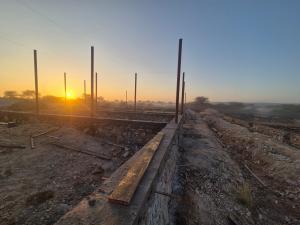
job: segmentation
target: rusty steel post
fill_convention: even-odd
[[[179,105],[179,101],[180,83],[181,67],[181,63],[182,47],[182,39],[179,39],[178,57],[177,74],[177,79],[176,96],[176,109],[175,118],[175,122],[178,123],[178,117]]]
[[[95,47],[91,46],[91,97],[90,95],[91,101],[91,110],[90,108],[91,112],[89,113],[91,113],[91,117],[95,116],[94,115],[94,48]]]
[[[135,73],[135,88],[134,101],[134,111],[136,111],[136,103],[137,89],[137,73]]]
[[[37,61],[37,50],[34,50],[34,67],[35,83],[35,92],[36,108],[36,115],[39,115],[39,96],[38,92],[39,94],[38,87],[38,76]]]
[[[65,106],[67,102],[67,89],[66,78],[66,74],[64,71],[64,86],[65,100]]]
[[[127,89],[126,91],[126,108],[127,106]]]
[[[87,104],[86,93],[86,80],[84,80],[84,98],[85,104]]]
[[[96,71],[95,78],[95,113],[97,110],[97,104],[98,90],[98,80],[97,82],[98,78],[98,75]]]
[[[182,91],[181,95],[182,93],[181,104],[181,115],[183,115],[184,109],[184,95],[185,81],[185,74],[183,71],[182,80]]]
[[[185,102],[186,104],[185,100],[186,96],[185,87],[186,82],[184,81],[183,91],[184,93],[184,102],[183,100],[184,103],[183,110],[185,110]]]

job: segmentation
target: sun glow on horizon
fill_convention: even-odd
[[[66,95],[67,97],[67,99],[74,99],[75,97],[72,91],[68,91]]]

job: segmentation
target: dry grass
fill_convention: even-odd
[[[243,183],[238,189],[237,194],[237,198],[240,203],[248,207],[249,209],[252,205],[252,202],[251,189],[249,184],[247,183]]]
[[[26,201],[26,205],[28,206],[33,205],[37,205],[41,204],[50,199],[54,197],[54,192],[52,191],[42,191],[44,192],[39,192],[28,197]]]

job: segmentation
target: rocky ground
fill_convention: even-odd
[[[137,129],[119,126],[91,127],[87,125],[73,126],[63,126],[51,123],[38,123],[34,121],[25,121],[10,128],[1,124],[0,128],[0,162],[0,225],[49,225],[54,223],[84,197],[91,193],[115,170],[151,138],[155,134],[149,129]],[[35,148],[31,148],[30,136],[42,133],[53,129],[53,131],[34,139]],[[4,147],[6,146],[16,145],[18,147]]]
[[[300,129],[299,124],[294,122],[294,123],[289,122],[285,123],[274,123],[270,122],[266,123],[258,121],[252,120],[243,120],[233,117],[226,116],[222,115],[223,119],[230,123],[239,125],[248,129],[249,131],[254,132],[260,133],[270,137],[276,141],[295,147],[300,149]]]
[[[281,225],[286,224],[300,224],[300,182],[299,178],[300,170],[300,154],[299,150],[265,135],[236,124],[231,123],[223,119],[223,115],[213,110],[207,110],[199,115],[188,110],[183,128],[182,151],[182,158],[178,165],[178,179],[182,187],[174,190],[174,194],[181,196],[177,209],[176,216],[177,224],[256,224],[262,225],[269,224]]]
[[[177,164],[177,174],[175,178],[173,194],[165,196],[172,198],[175,202],[175,224],[186,225],[191,224],[216,225],[274,225],[300,225],[300,150],[290,143],[286,142],[285,131],[268,127],[255,126],[244,121],[233,120],[211,109],[207,109],[199,114],[187,109],[182,130],[180,146],[181,157]],[[36,225],[53,224],[84,197],[91,193],[117,168],[149,140],[154,136],[157,130],[145,127],[121,126],[117,125],[93,126],[86,124],[81,124],[77,126],[63,126],[51,123],[38,123],[34,121],[24,121],[16,126],[8,127],[0,124],[0,173],[0,225]],[[31,148],[30,136],[52,129],[53,131],[35,139],[35,148]],[[2,147],[6,145],[15,145],[20,147]],[[62,147],[52,144],[59,143]],[[73,151],[78,150],[85,152]]]

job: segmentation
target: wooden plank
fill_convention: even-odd
[[[48,130],[41,133],[30,136],[33,138],[36,138],[50,133],[56,131],[60,129],[60,127],[55,127],[57,128],[52,128]]]
[[[124,177],[120,181],[112,193],[108,197],[109,202],[117,203],[125,205],[129,205],[130,202],[134,194],[150,163],[163,138],[164,134],[163,132],[160,132],[140,150],[141,152],[140,156],[134,161]]]
[[[0,147],[7,148],[19,148],[24,149],[27,147],[23,145],[9,144],[0,144]]]

